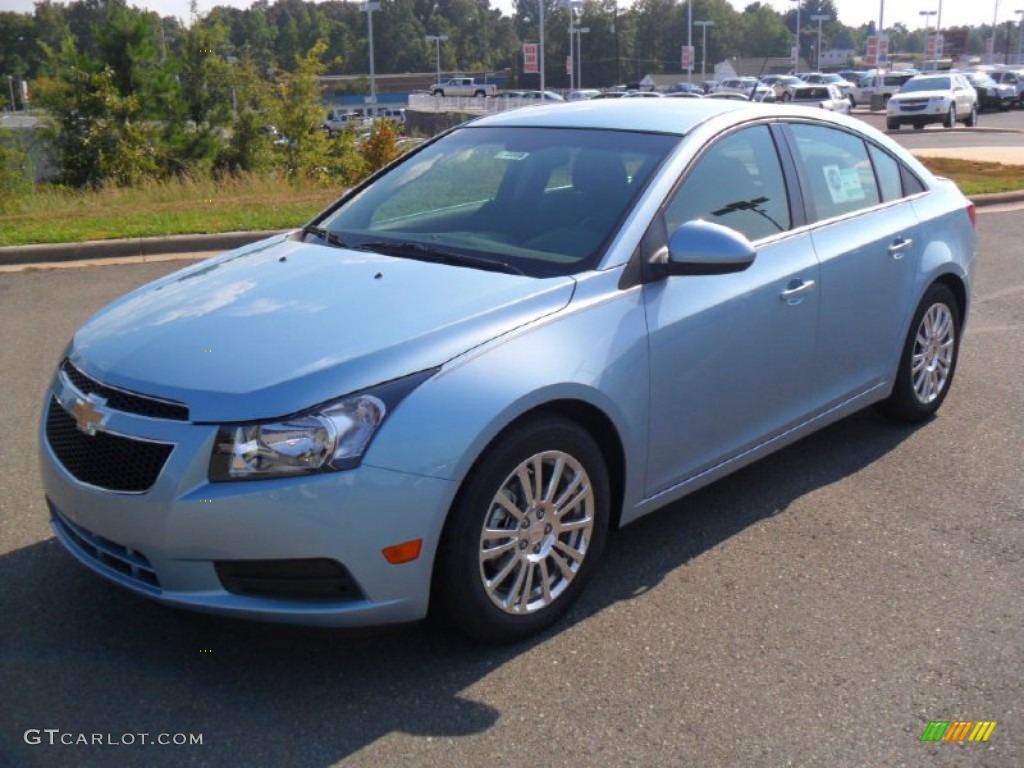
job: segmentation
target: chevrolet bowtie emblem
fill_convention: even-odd
[[[76,398],[71,410],[72,415],[79,430],[91,436],[95,435],[98,428],[102,427],[108,420],[110,413],[100,408],[105,404],[102,399],[87,395],[87,399]]]

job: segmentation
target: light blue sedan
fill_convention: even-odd
[[[480,119],[426,143],[344,197],[305,227],[187,268],[128,294],[100,312],[75,333],[46,396],[40,432],[42,475],[56,537],[80,562],[115,583],[169,605],[259,620],[347,626],[411,621],[437,610],[472,637],[498,642],[522,639],[553,623],[576,599],[597,565],[607,533],[871,403],[904,422],[930,419],[949,393],[970,298],[975,249],[974,209],[951,182],[937,178],[885,136],[853,119],[799,108],[706,100],[655,99],[638,103],[595,100],[509,112]]]

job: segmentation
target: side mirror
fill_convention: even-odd
[[[702,220],[695,220],[684,223],[670,235],[667,255],[662,251],[663,261],[656,267],[659,275],[717,275],[735,273],[745,270],[753,263],[756,253],[755,248],[742,233],[727,227]]]

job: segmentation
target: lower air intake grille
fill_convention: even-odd
[[[66,543],[73,547],[76,552],[86,558],[121,574],[139,586],[151,591],[160,589],[160,583],[152,566],[147,558],[141,553],[99,536],[74,523],[59,512],[51,505],[52,522]]]
[[[104,432],[88,435],[78,429],[75,421],[59,404],[55,398],[51,398],[47,415],[46,430],[47,441],[59,461],[69,473],[81,482],[106,490],[127,493],[144,493],[153,486],[173,449],[173,445],[138,440]]]

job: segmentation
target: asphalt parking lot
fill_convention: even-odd
[[[566,622],[531,643],[500,649],[477,647],[430,624],[380,632],[346,633],[243,623],[167,610],[105,584],[78,566],[51,538],[36,467],[36,428],[43,388],[72,330],[93,311],[127,289],[172,270],[175,264],[145,264],[0,274],[0,368],[5,386],[0,467],[0,766],[439,765],[464,766],[1019,766],[1024,764],[1024,602],[1024,262],[1019,242],[1024,210],[980,214],[980,260],[973,310],[953,391],[937,419],[917,429],[897,428],[868,411],[849,418],[612,536],[600,572]],[[997,721],[986,743],[923,743],[921,733],[932,720]],[[201,736],[202,744],[142,744],[152,739]]]

